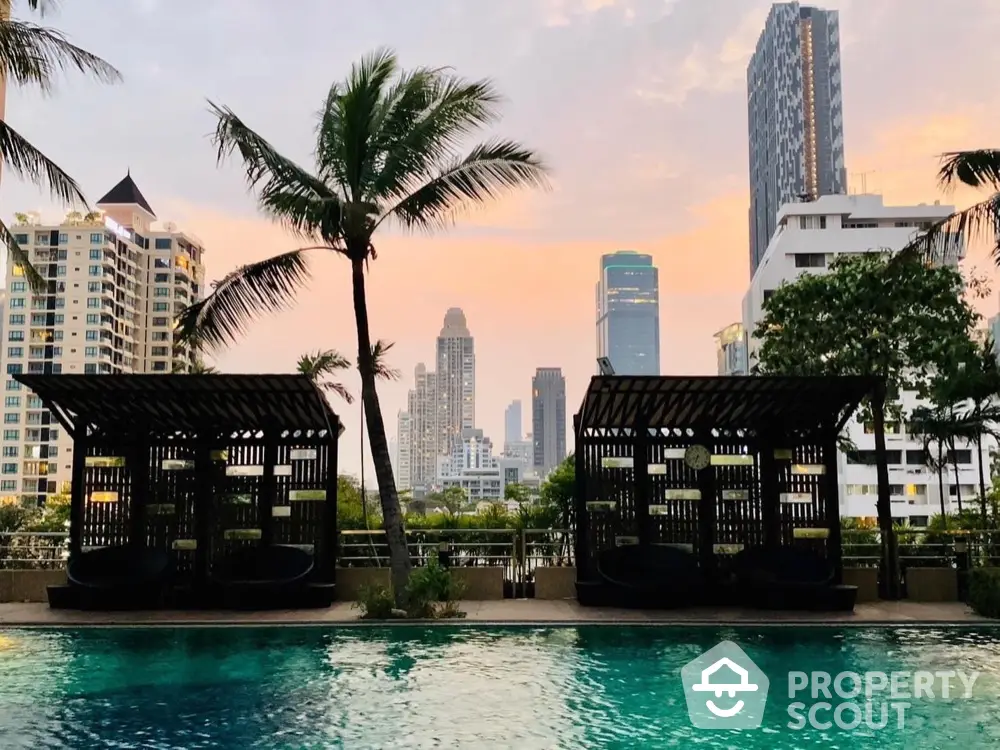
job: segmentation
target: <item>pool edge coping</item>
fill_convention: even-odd
[[[1000,628],[1000,621],[988,620],[923,620],[919,621],[883,620],[819,622],[814,620],[747,620],[735,621],[693,620],[547,620],[471,620],[460,617],[441,620],[406,619],[378,621],[353,620],[349,621],[274,620],[250,621],[191,620],[172,622],[163,621],[79,622],[45,623],[34,621],[0,622],[0,630],[13,629],[57,630],[64,629],[133,629],[234,628],[309,627],[335,629],[346,628],[415,627],[477,627],[564,628],[582,626],[619,627],[626,626],[635,627],[760,628],[799,627],[822,628],[861,628],[865,627],[928,628],[950,627],[961,628]]]

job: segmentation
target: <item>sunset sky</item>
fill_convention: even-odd
[[[404,65],[451,65],[467,77],[492,77],[509,100],[496,134],[520,139],[541,153],[553,171],[552,191],[516,195],[439,237],[383,235],[369,278],[373,336],[397,342],[391,360],[405,376],[382,389],[382,408],[391,436],[417,361],[433,365],[434,341],[448,307],[462,307],[477,343],[477,422],[498,444],[503,442],[503,409],[515,397],[525,402],[525,430],[529,430],[530,379],[537,366],[564,368],[569,412],[575,412],[595,365],[594,290],[600,254],[622,249],[650,252],[659,266],[663,373],[715,374],[714,332],[737,319],[748,276],[745,68],[771,3],[755,0],[371,0],[362,3],[339,0],[107,0],[92,3],[73,1],[45,21],[120,68],[126,82],[107,88],[71,75],[51,99],[15,90],[8,95],[6,120],[77,178],[94,201],[130,170],[161,220],[170,220],[204,240],[209,279],[217,279],[240,264],[294,247],[296,241],[258,216],[237,164],[216,168],[206,97],[228,106],[288,155],[310,166],[315,113],[329,88],[360,55],[382,45],[396,48]],[[1000,3],[992,0],[829,0],[819,6],[841,11],[846,156],[851,189],[884,193],[887,203],[970,202],[974,194],[941,195],[933,181],[939,152],[998,145],[1000,108],[992,78],[1000,65]],[[263,319],[245,340],[216,358],[221,370],[237,372],[290,372],[299,354],[322,347],[356,353],[347,263],[321,256],[314,265],[315,279],[293,311]],[[64,210],[4,173],[0,210],[7,221],[15,211],[36,210],[55,220]],[[359,469],[358,408],[333,403],[348,425],[341,465],[350,473]],[[990,269],[981,252],[969,262]],[[344,381],[357,392],[357,378],[349,372]],[[995,298],[982,311],[996,312]]]

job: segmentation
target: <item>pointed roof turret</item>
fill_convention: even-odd
[[[103,197],[97,202],[97,206],[108,205],[138,205],[155,218],[155,213],[131,177],[129,169],[126,176]]]

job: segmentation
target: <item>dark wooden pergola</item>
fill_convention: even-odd
[[[747,547],[804,544],[819,546],[841,576],[837,437],[874,383],[867,378],[594,376],[574,422],[576,441],[576,559],[580,583],[597,580],[597,557],[606,549],[627,544],[677,546],[693,552],[709,581],[733,554]],[[685,451],[695,445],[707,447],[712,459],[707,469],[695,470],[685,462]]]
[[[306,376],[298,375],[16,375],[16,379],[34,392],[73,438],[71,489],[70,556],[95,547],[134,545],[164,549],[173,556],[178,582],[206,582],[214,562],[238,545],[285,544],[310,547],[314,555],[314,581],[333,584],[336,558],[337,442],[342,426],[319,390]]]

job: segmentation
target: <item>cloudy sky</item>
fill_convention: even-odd
[[[748,281],[745,68],[770,4],[762,0],[373,0],[168,0],[74,0],[49,19],[74,41],[120,68],[126,82],[110,88],[69,76],[53,97],[15,91],[8,96],[6,119],[77,178],[94,201],[129,169],[161,219],[174,221],[206,242],[209,278],[221,277],[236,265],[293,247],[296,241],[259,218],[236,165],[216,168],[206,97],[229,106],[288,155],[309,164],[315,114],[330,83],[342,77],[361,54],[383,45],[396,48],[404,65],[451,65],[467,77],[492,77],[509,100],[497,134],[521,139],[542,153],[554,172],[552,192],[518,194],[439,238],[384,236],[369,278],[373,334],[396,342],[393,359],[405,379],[384,389],[382,405],[391,436],[417,361],[433,362],[434,341],[447,307],[464,308],[477,348],[477,422],[501,443],[504,407],[513,398],[530,401],[530,378],[537,366],[560,366],[566,374],[569,411],[575,411],[594,366],[594,287],[600,254],[624,248],[651,252],[660,268],[662,370],[668,374],[714,373],[714,332],[737,319]],[[934,183],[936,155],[950,149],[997,146],[1000,103],[994,95],[993,72],[1000,68],[1000,3],[991,0],[830,0],[822,6],[841,10],[846,150],[852,189],[884,193],[887,202],[918,203],[942,198],[966,205],[974,195],[941,196]],[[244,341],[217,358],[223,370],[238,372],[289,371],[301,352],[329,347],[356,352],[347,263],[331,257],[315,263],[315,279],[294,310],[262,321]],[[0,213],[39,209],[47,218],[62,215],[38,190],[4,177]],[[360,464],[355,440],[345,445],[344,464],[351,471]],[[357,427],[356,407],[343,414],[349,427]]]

